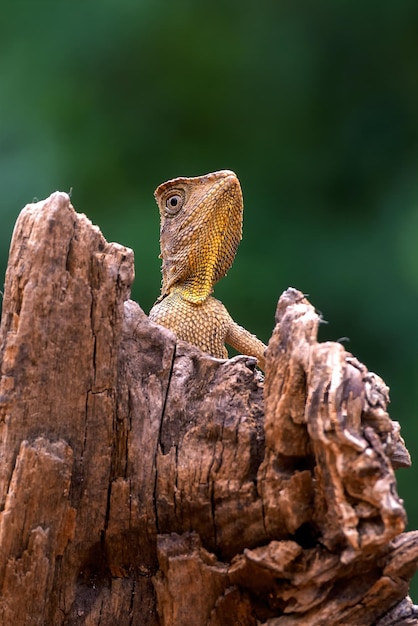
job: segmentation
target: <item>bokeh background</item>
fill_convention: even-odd
[[[106,238],[134,248],[137,272],[132,295],[148,313],[160,289],[159,220],[152,192],[161,181],[180,175],[192,176],[223,168],[234,169],[242,182],[245,204],[244,237],[232,270],[216,291],[235,319],[267,342],[272,329],[277,298],[290,285],[307,293],[329,323],[321,328],[321,339],[349,338],[348,349],[386,380],[391,389],[391,417],[401,422],[403,435],[416,463],[411,470],[398,471],[399,491],[406,502],[410,528],[418,528],[418,401],[417,392],[418,370],[418,2],[414,0],[257,0],[94,1],[72,2],[21,0],[3,5],[0,28],[0,276],[4,276],[12,227],[21,207],[35,199],[42,199],[55,190],[72,191],[73,205],[100,226]],[[418,602],[418,583],[416,578],[411,595]]]

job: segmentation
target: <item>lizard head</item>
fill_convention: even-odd
[[[176,288],[180,289],[183,297],[190,302],[198,303],[204,301],[211,293],[215,283],[225,276],[233,262],[237,248],[242,236],[242,224],[243,202],[239,180],[233,172],[228,170],[222,170],[202,176],[190,178],[182,177],[170,180],[160,185],[154,193],[159,208],[161,220],[160,238],[162,265],[162,296],[166,295]]]

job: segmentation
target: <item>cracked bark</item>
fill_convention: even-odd
[[[56,193],[45,201],[25,207],[15,226],[6,279],[0,335],[0,623],[60,625],[266,625],[273,626],[345,624],[389,626],[418,623],[418,614],[406,594],[418,560],[418,532],[404,533],[405,511],[397,494],[394,468],[411,464],[397,425],[387,414],[388,393],[385,383],[336,343],[317,343],[318,314],[300,292],[289,288],[278,301],[275,330],[268,347],[265,384],[261,381],[251,357],[240,356],[224,362],[207,356],[151,322],[129,296],[133,273],[132,251],[107,241],[85,216],[76,214],[66,194]]]

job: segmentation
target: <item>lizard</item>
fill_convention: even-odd
[[[226,275],[234,260],[237,248],[242,237],[243,201],[241,186],[235,173],[229,170],[220,170],[203,176],[174,178],[158,186],[154,194],[160,213],[160,242],[162,265],[162,283],[161,294],[150,311],[149,316],[151,320],[174,331],[177,337],[218,358],[228,358],[225,342],[241,353],[256,357],[260,369],[265,369],[264,353],[267,346],[255,336],[234,321],[223,304],[211,295],[215,284]]]

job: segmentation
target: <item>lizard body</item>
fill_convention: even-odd
[[[235,174],[227,169],[202,176],[191,178],[180,177],[161,184],[155,191],[155,196],[160,212],[161,223],[160,238],[162,265],[162,292],[150,312],[150,319],[174,331],[178,337],[219,358],[228,358],[225,342],[242,353],[257,357],[260,368],[264,369],[264,352],[267,346],[246,330],[235,323],[222,303],[211,295],[214,285],[227,273],[233,262],[242,233],[243,200],[240,184]]]

